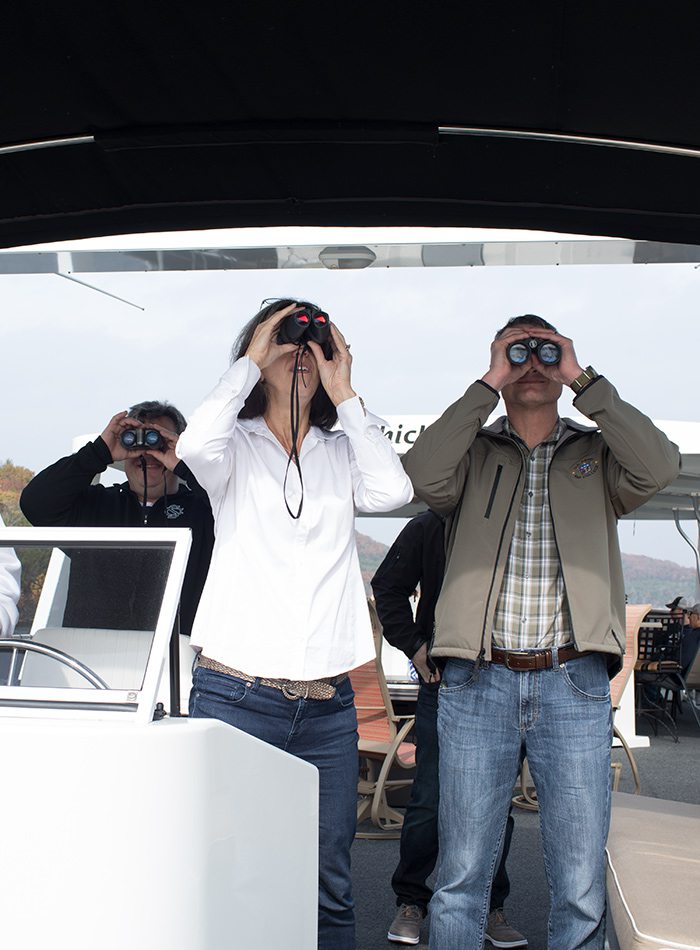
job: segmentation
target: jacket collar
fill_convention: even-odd
[[[585,426],[567,417],[562,417],[562,421],[566,424],[567,430],[573,430],[573,433],[565,432],[561,439],[566,439],[575,434],[587,434],[594,433],[599,431],[598,427],[592,426]],[[508,416],[502,415],[491,424],[482,428],[480,433],[498,435],[510,438],[505,429],[505,424]]]

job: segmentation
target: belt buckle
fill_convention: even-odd
[[[307,681],[285,681],[281,687],[281,691],[284,697],[291,701],[295,701],[301,699],[305,700],[309,698],[310,683]]]
[[[525,658],[531,655],[531,651],[504,651],[505,664],[508,669],[512,671],[518,672],[522,671],[522,668],[517,666],[511,666],[510,661],[511,657],[521,657]]]

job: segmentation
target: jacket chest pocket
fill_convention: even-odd
[[[488,497],[486,508],[483,516],[488,519],[490,517],[494,502],[496,498],[503,473],[504,466],[501,462],[496,465]]]

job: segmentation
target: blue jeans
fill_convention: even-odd
[[[549,670],[516,672],[498,664],[486,663],[477,671],[472,661],[450,659],[443,674],[439,697],[438,728],[440,754],[440,861],[436,891],[431,904],[430,950],[482,950],[492,876],[504,834],[510,801],[523,747],[537,788],[545,867],[551,899],[548,947],[552,950],[600,950],[604,947],[605,883],[604,851],[610,816],[610,761],[612,714],[605,656],[596,653],[558,666],[555,649],[555,665]]]
[[[399,862],[392,878],[392,887],[396,895],[397,903],[418,905],[425,916],[433,892],[426,882],[434,870],[438,857],[438,819],[439,797],[438,742],[437,724],[439,683],[426,683],[421,680],[415,714],[416,772],[401,834]],[[509,812],[501,858],[493,882],[489,909],[502,908],[510,890],[506,864],[514,822]]]
[[[354,908],[350,867],[350,851],[356,827],[358,767],[357,724],[352,687],[348,678],[338,686],[335,697],[329,700],[287,700],[280,690],[261,685],[258,679],[250,686],[244,680],[198,667],[194,673],[189,709],[191,717],[214,718],[230,724],[316,766],[319,771],[319,950],[355,950]]]

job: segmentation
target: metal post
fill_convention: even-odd
[[[169,650],[170,697],[170,717],[180,717],[180,654],[179,650],[180,632],[180,609],[178,605],[174,626],[170,639]]]

